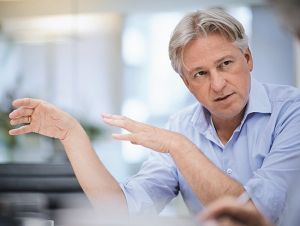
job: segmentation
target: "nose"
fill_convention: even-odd
[[[212,72],[210,76],[210,81],[211,89],[215,91],[216,92],[221,92],[226,85],[226,81],[223,75],[221,74],[223,73]]]

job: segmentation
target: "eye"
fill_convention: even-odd
[[[231,60],[227,60],[223,62],[220,64],[220,67],[225,67],[231,64],[232,63],[234,62]]]
[[[208,74],[207,73],[206,71],[200,71],[196,73],[196,75],[195,73],[193,77],[195,78],[198,77],[202,77]]]

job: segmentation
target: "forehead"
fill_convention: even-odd
[[[205,67],[214,62],[226,56],[233,56],[240,52],[239,48],[235,46],[233,42],[222,36],[217,34],[211,34],[207,36],[201,36],[187,44],[183,51],[182,57],[184,68],[188,70],[196,66],[199,67]]]

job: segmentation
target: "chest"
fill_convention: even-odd
[[[230,176],[237,180],[243,184],[247,182],[252,177],[254,172],[262,166],[264,160],[272,148],[273,138],[273,133],[275,126],[270,121],[268,116],[262,116],[260,115],[256,117],[250,118],[241,126],[236,129],[227,143],[224,146],[220,141],[213,127],[208,127],[206,131],[201,133],[195,128],[193,128],[185,135],[197,145],[200,151],[206,155],[216,166],[229,176]]]

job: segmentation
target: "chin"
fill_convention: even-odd
[[[225,120],[230,120],[240,117],[240,120],[242,120],[244,111],[243,112],[243,108],[242,110],[239,109],[235,111],[230,110],[232,111],[220,112],[216,114],[214,114],[214,116],[220,119]]]

